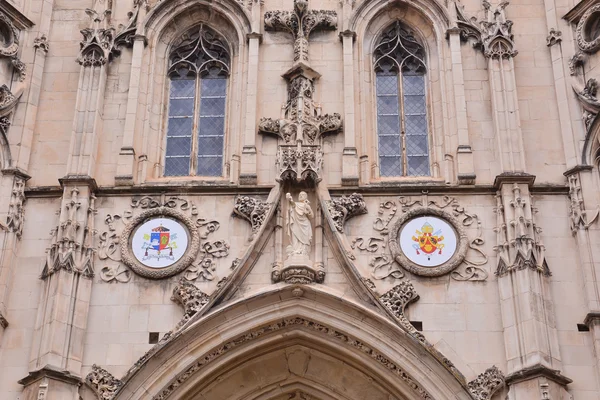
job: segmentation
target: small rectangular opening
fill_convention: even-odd
[[[149,344],[157,344],[159,340],[159,332],[149,332]]]
[[[577,328],[579,332],[587,332],[589,331],[589,327],[587,325],[583,324],[577,324]]]
[[[410,321],[410,322],[417,331],[421,332],[423,329],[423,325],[422,321]]]

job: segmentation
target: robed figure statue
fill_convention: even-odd
[[[303,190],[299,195],[297,203],[294,201],[290,193],[285,194],[289,204],[289,209],[287,223],[287,232],[291,240],[291,245],[287,247],[287,252],[289,256],[298,255],[304,255],[309,256],[310,252],[310,247],[312,239],[312,227],[309,219],[314,216],[306,193]]]

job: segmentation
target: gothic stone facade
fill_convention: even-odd
[[[0,14],[0,399],[54,399],[355,400],[426,399],[595,400],[600,397],[600,122],[597,90],[600,68],[600,3],[596,0],[515,0],[511,2],[458,0],[2,0]]]

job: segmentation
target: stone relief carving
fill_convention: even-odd
[[[299,195],[298,201],[294,201],[290,193],[286,193],[286,199],[289,203],[288,214],[286,221],[286,230],[291,242],[287,249],[287,253],[289,257],[296,255],[305,256],[309,256],[313,233],[310,218],[314,218],[314,214],[310,206],[306,192],[301,191]]]
[[[8,86],[3,84],[0,88],[0,113],[6,113],[13,108],[17,104],[19,97],[12,93]]]
[[[458,2],[454,3],[457,13],[457,26],[459,30],[460,37],[462,41],[466,42],[470,39],[474,39],[473,47],[480,47],[482,38],[481,37],[481,30],[478,22],[476,17],[468,17],[464,10],[464,6]]]
[[[346,221],[349,219],[359,215],[366,214],[367,212],[366,204],[361,194],[355,193],[348,196],[343,196],[339,198],[327,201],[326,203],[328,211],[334,223],[335,228],[340,232],[343,232],[343,228]]]
[[[600,10],[600,4],[596,4],[585,11],[578,23],[576,29],[576,42],[579,49],[587,53],[595,53],[600,47],[600,34],[597,30],[589,29],[590,26],[598,21],[598,13]]]
[[[569,192],[570,206],[569,204],[570,227],[573,234],[574,234],[580,229],[587,230],[591,225],[591,224],[597,220],[600,212],[600,205],[594,210],[586,210],[585,208],[583,199],[581,195],[581,185],[577,174],[568,175]]]
[[[596,79],[590,77],[586,82],[583,88],[577,87],[577,82],[572,86],[583,109],[583,119],[586,129],[589,129],[593,121],[600,110],[600,102],[597,97],[598,83]]]
[[[13,232],[20,239],[22,234],[24,219],[24,207],[26,199],[24,194],[25,184],[25,178],[15,175],[13,185],[7,218],[7,226],[10,232]]]
[[[51,246],[47,249],[45,265],[41,276],[43,280],[59,270],[78,273],[88,277],[94,277],[94,247],[93,238],[96,233],[94,227],[94,217],[97,212],[95,208],[96,197],[91,193],[87,202],[82,202],[79,198],[79,189],[72,187],[69,198],[63,198],[62,206],[63,212],[58,213],[61,217],[58,226],[51,231]],[[82,203],[87,204],[87,210],[84,206],[84,216],[79,215]]]
[[[294,38],[294,65],[283,76],[288,82],[288,92],[287,101],[282,109],[282,115],[279,119],[261,118],[259,122],[259,132],[276,135],[283,142],[279,147],[277,155],[278,181],[290,179],[300,181],[311,180],[317,183],[320,179],[320,170],[322,162],[322,151],[320,145],[322,135],[329,133],[336,133],[343,127],[340,113],[322,114],[320,105],[314,102],[315,80],[321,76],[310,65],[308,54],[309,38],[311,30],[337,29],[337,15],[335,11],[323,10],[308,10],[308,0],[294,0],[294,11],[269,11],[265,13],[265,30],[289,31]]]
[[[139,18],[140,10],[144,9],[146,12],[150,10],[150,5],[148,0],[133,0],[133,9],[127,13],[128,20],[125,25],[121,24],[119,26],[119,30],[114,39],[113,47],[111,49],[111,54],[116,57],[120,55],[122,47],[132,47],[135,38],[135,34],[137,27],[137,23]]]
[[[250,222],[252,230],[252,235],[250,239],[252,240],[265,222],[266,217],[272,205],[260,199],[247,196],[240,196],[235,199],[235,202],[233,212],[237,215],[245,219]]]
[[[184,279],[180,279],[179,284],[173,289],[173,293],[171,300],[182,306],[184,310],[184,315],[181,321],[176,326],[175,330],[179,330],[184,324],[207,304],[210,297],[201,291],[193,284]]]
[[[430,345],[422,334],[416,330],[416,329],[405,316],[404,313],[406,306],[410,303],[420,299],[412,283],[405,279],[381,296],[379,299],[384,306],[393,314],[403,329],[417,339],[421,343],[430,346]]]
[[[2,32],[2,39],[4,39],[0,41],[0,56],[12,58],[12,57],[16,57],[19,49],[19,32],[18,30],[11,20],[9,16],[2,12],[0,12],[0,29]]]
[[[337,27],[337,13],[332,10],[308,10],[308,0],[294,0],[294,11],[269,11],[264,14],[265,30],[284,30],[289,32],[293,35],[294,41],[294,62],[300,61],[309,62],[308,53],[309,37],[311,32],[318,29],[325,30],[335,30]]]
[[[5,116],[1,117],[0,118],[0,133],[1,133],[6,136],[10,127],[11,123],[9,118]]]
[[[537,211],[528,198],[523,197],[519,185],[515,183],[512,189],[512,198],[506,205],[500,192],[496,196],[497,204],[495,210],[497,217],[497,225],[494,229],[497,235],[497,243],[494,249],[498,255],[498,266],[495,275],[502,277],[514,271],[530,268],[537,271],[546,276],[552,275],[545,259],[545,247],[541,238],[541,228],[534,222],[534,215]],[[510,207],[510,213],[507,214],[506,207]]]
[[[468,382],[468,388],[475,400],[490,400],[495,393],[505,385],[505,378],[501,371],[496,366],[492,366],[479,375],[475,380]]]
[[[177,196],[155,198],[150,196],[132,198],[129,209],[124,211],[120,214],[107,214],[104,221],[107,229],[99,235],[99,245],[97,253],[100,261],[107,262],[113,261],[120,264],[114,265],[108,265],[102,268],[100,276],[104,282],[120,282],[124,283],[130,280],[130,272],[126,267],[135,264],[132,270],[146,277],[158,279],[178,273],[185,270],[184,278],[191,281],[199,280],[212,281],[216,278],[216,268],[215,259],[223,258],[229,256],[229,243],[225,240],[203,241],[219,229],[220,223],[216,220],[200,217],[198,209],[192,202]],[[153,215],[158,216],[164,215],[171,216],[185,224],[190,234],[190,244],[186,255],[175,264],[159,273],[150,270],[138,265],[132,254],[128,250],[130,234],[144,219]],[[126,247],[127,259],[123,255],[123,247]]]
[[[99,67],[105,65],[110,59],[110,54],[113,47],[115,34],[115,29],[109,26],[107,19],[111,12],[109,9],[102,12],[97,12],[96,10],[86,9],[86,13],[89,17],[91,21],[90,27],[81,30],[83,38],[80,44],[80,51],[77,60],[81,66],[88,67]]]
[[[562,40],[562,33],[561,31],[554,28],[551,28],[548,35],[546,39],[546,43],[548,47],[550,47],[561,42]]]
[[[510,58],[518,55],[513,40],[512,28],[513,22],[506,19],[505,10],[509,3],[505,1],[500,2],[494,9],[491,4],[484,0],[483,4],[486,14],[487,20],[481,21],[482,41],[482,46],[485,57],[494,59],[505,58]]]
[[[386,247],[384,239],[373,237],[366,238],[360,237],[353,240],[351,244],[351,248],[369,252],[373,253],[385,248]]]
[[[115,394],[122,385],[122,382],[104,369],[94,364],[93,364],[91,372],[85,377],[85,382],[97,395],[100,400],[109,400],[113,398]]]
[[[34,48],[39,49],[41,49],[44,53],[48,53],[49,49],[49,43],[46,34],[42,34],[41,36],[35,38],[33,44]]]
[[[389,242],[390,249],[397,262],[405,268],[414,273],[427,276],[437,276],[450,273],[451,278],[460,281],[482,281],[488,278],[487,271],[481,267],[487,263],[488,258],[482,248],[485,243],[481,221],[477,215],[466,211],[459,203],[455,197],[443,196],[440,201],[431,199],[425,194],[421,199],[414,200],[409,197],[400,197],[399,200],[403,214],[394,224]],[[397,237],[400,229],[406,221],[421,215],[434,215],[444,219],[453,225],[457,232],[459,239],[455,255],[444,264],[437,267],[419,267],[405,257],[399,246]],[[465,228],[475,227],[477,231],[476,237],[470,241]],[[466,257],[469,249],[476,257]],[[459,268],[462,264],[465,267]]]
[[[234,348],[252,341],[258,338],[281,331],[289,327],[301,326],[316,334],[328,335],[329,340],[334,340],[359,350],[378,362],[382,366],[396,375],[413,389],[415,397],[419,399],[432,400],[431,395],[399,365],[390,360],[383,354],[362,342],[344,333],[316,322],[303,318],[298,317],[284,319],[259,328],[251,332],[244,333],[212,350],[181,373],[160,393],[151,400],[166,400],[173,394],[175,390],[196,373],[211,362],[224,355]]]
[[[584,53],[580,51],[578,51],[569,59],[568,64],[570,72],[570,75],[573,76],[577,75],[577,73],[578,69],[582,67],[585,63],[586,57]]]

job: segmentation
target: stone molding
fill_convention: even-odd
[[[579,175],[578,173],[568,174],[567,178],[569,186],[569,196],[570,202],[569,207],[570,227],[573,234],[574,234],[579,230],[587,230],[598,218],[600,211],[600,205],[594,210],[588,210],[585,208],[584,201],[581,194],[581,185]]]
[[[505,378],[501,371],[496,366],[492,366],[477,376],[478,377],[468,383],[468,387],[475,400],[490,400],[495,393],[505,385]]]
[[[510,386],[519,382],[528,380],[540,377],[544,377],[562,386],[566,386],[574,381],[561,374],[559,370],[554,370],[540,364],[538,364],[533,366],[521,369],[507,376],[505,380],[506,384]]]
[[[115,37],[115,29],[109,26],[107,19],[111,11],[107,10],[100,12],[87,8],[86,12],[91,20],[90,27],[85,28],[80,31],[83,36],[80,46],[80,50],[77,58],[77,62],[84,67],[99,67],[105,65],[111,58],[111,52],[113,48]]]
[[[121,255],[121,261],[133,270],[137,274],[144,277],[152,279],[163,279],[172,276],[181,272],[190,266],[194,261],[200,248],[200,236],[197,228],[197,224],[190,218],[177,210],[164,206],[151,207],[134,218],[126,225],[121,234],[119,239]],[[175,263],[167,267],[159,269],[148,268],[139,262],[132,253],[130,247],[130,242],[133,231],[150,217],[159,217],[161,216],[169,216],[179,221],[186,227],[189,234],[189,243],[184,255]]]
[[[97,395],[100,400],[108,400],[113,399],[119,388],[123,385],[122,381],[116,378],[106,370],[94,364],[92,366],[92,370],[85,378],[85,382]]]
[[[336,340],[368,355],[386,369],[395,374],[413,389],[415,396],[420,399],[433,400],[432,396],[413,378],[398,365],[374,349],[342,332],[305,318],[298,317],[294,318],[286,318],[282,320],[240,335],[212,350],[181,373],[163,390],[151,400],[166,400],[172,395],[174,391],[205,366],[226,354],[232,349],[269,334],[275,333],[289,327],[302,327],[315,334],[325,334],[331,340]]]
[[[594,22],[592,18],[598,18],[598,14],[600,11],[600,4],[596,4],[587,9],[583,14],[577,24],[575,35],[576,42],[579,49],[587,53],[594,53],[600,49],[600,36],[591,39],[586,37],[586,28],[588,24]]]
[[[338,232],[343,233],[344,224],[349,219],[359,215],[366,214],[367,212],[366,204],[361,194],[353,193],[353,194],[326,201],[327,210],[333,221],[334,225]]]
[[[15,175],[13,179],[13,187],[11,192],[11,196],[9,204],[9,209],[7,217],[6,224],[10,232],[13,232],[20,239],[22,234],[25,210],[24,209],[26,198],[24,193],[25,183],[28,178],[25,178],[19,175]]]
[[[18,383],[24,386],[27,386],[45,377],[55,380],[61,381],[70,384],[77,386],[81,385],[82,381],[80,377],[72,374],[68,370],[59,369],[51,365],[47,365],[37,370],[32,371],[25,377],[19,380]]]
[[[485,57],[493,59],[507,59],[516,56],[518,52],[513,41],[512,27],[513,23],[511,20],[507,20],[505,14],[505,9],[508,4],[506,1],[500,3],[493,10],[491,4],[487,1],[483,1],[483,5],[486,13],[487,20],[481,22],[482,30],[482,46]]]

